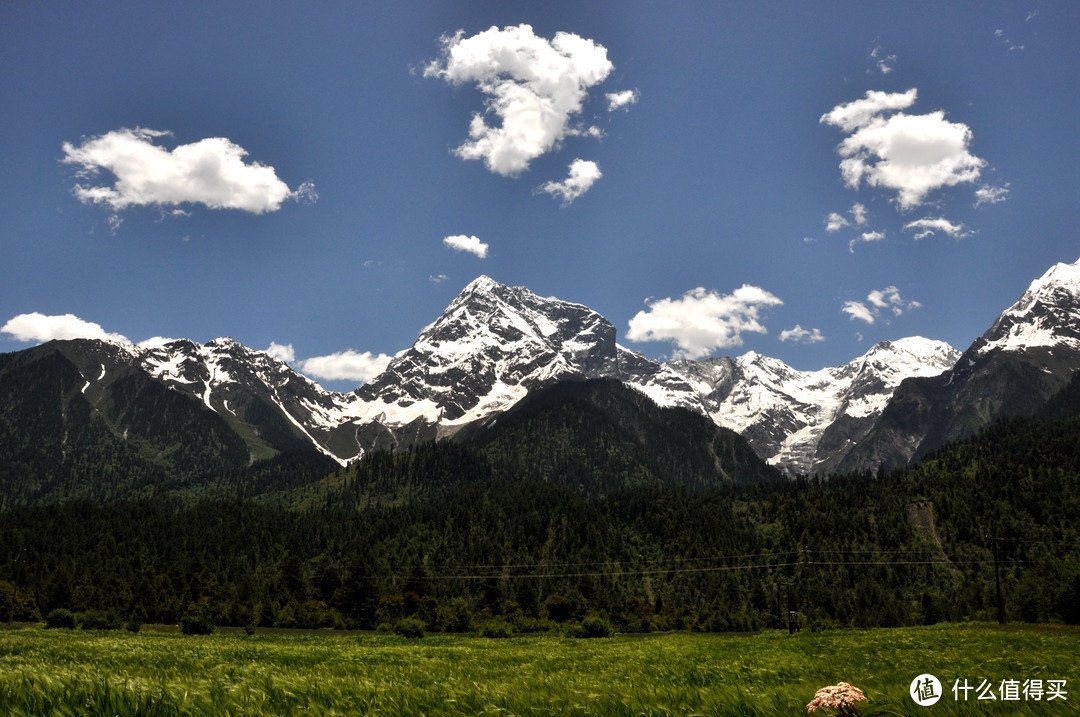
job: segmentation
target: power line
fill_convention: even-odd
[[[616,571],[569,572],[557,573],[528,573],[504,575],[498,574],[475,575],[471,574],[444,575],[382,576],[365,576],[370,579],[383,579],[388,578],[425,580],[511,579],[537,579],[577,577],[603,577],[616,576],[621,577],[679,573],[699,573],[718,572],[745,569],[755,569],[797,566],[799,562],[788,562],[786,563],[770,563],[757,565],[721,566],[690,568],[659,568],[646,570]]]
[[[801,560],[790,562],[765,563],[744,565],[726,565],[703,567],[677,567],[628,570],[592,571],[502,574],[497,573],[475,574],[469,573],[453,574],[403,575],[366,575],[364,579],[431,580],[478,580],[501,579],[513,580],[597,577],[635,577],[653,575],[697,573],[713,573],[755,569],[768,569],[805,566],[809,567],[822,566],[886,566],[943,565],[947,566],[985,564],[991,561],[981,560],[955,561],[941,560],[849,561],[812,561]],[[548,568],[550,565],[521,566],[522,567]]]
[[[1023,543],[1028,544],[1063,545],[1075,547],[1080,547],[1080,542],[1070,541],[1055,541],[1036,539],[1008,538],[986,535],[986,539],[991,541],[998,542]]]
[[[648,560],[648,564],[657,566],[671,564],[677,566],[692,563],[730,561],[764,558],[784,558],[795,553],[821,555],[908,555],[936,557],[939,553],[935,551],[921,550],[893,550],[889,551],[873,550],[858,551],[801,549],[785,551],[775,551],[747,554],[721,555],[701,557],[676,557]],[[579,561],[542,561],[538,563],[486,563],[445,565],[435,570],[446,571],[469,570],[486,570],[499,571],[540,568],[549,569],[565,567],[582,568],[597,566],[607,566],[640,565],[642,560]],[[672,571],[679,571],[678,567],[666,569]],[[821,560],[814,563],[823,564]],[[899,563],[904,561],[893,561]]]

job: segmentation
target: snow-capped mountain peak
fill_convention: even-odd
[[[378,422],[390,430],[418,421],[442,424],[441,433],[501,411],[520,400],[530,388],[567,378],[591,378],[613,375],[618,368],[614,326],[597,313],[580,304],[539,297],[524,287],[509,287],[483,275],[469,284],[434,323],[425,328],[411,348],[395,357],[384,372],[356,392],[363,405],[356,418],[361,422]]]
[[[661,363],[616,344],[616,328],[600,314],[581,304],[539,296],[525,287],[512,287],[483,276],[469,283],[436,320],[423,329],[412,346],[397,354],[382,373],[351,393],[330,393],[264,351],[252,350],[225,336],[201,344],[185,339],[160,339],[108,350],[118,358],[87,358],[83,373],[87,388],[133,367],[218,414],[246,440],[253,458],[309,445],[343,463],[378,448],[394,448],[424,440],[453,435],[467,425],[482,423],[504,412],[534,390],[562,381],[604,378],[620,380],[664,406],[692,409],[743,435],[759,455],[793,473],[827,470],[868,432],[899,383],[907,377],[935,375],[952,366],[957,352],[945,344],[917,337],[879,344],[847,365],[813,371],[798,370],[777,359],[752,351],[739,356]]]
[[[1065,345],[1072,349],[1080,349],[1080,260],[1072,264],[1058,263],[1033,282],[1018,301],[1006,310],[983,336],[975,347],[978,354],[986,354],[995,350],[1020,351],[1034,347],[1051,347]]]
[[[223,419],[247,444],[253,459],[312,446],[342,463],[378,448],[394,448],[423,440],[453,435],[465,426],[490,421],[534,390],[565,380],[603,378],[620,380],[663,406],[689,408],[742,435],[761,457],[793,474],[906,464],[911,458],[997,416],[1034,411],[1075,373],[1080,361],[1080,262],[1054,265],[962,355],[946,343],[916,336],[878,343],[847,364],[807,372],[752,350],[740,356],[659,362],[617,344],[615,327],[600,314],[581,304],[550,298],[482,276],[469,283],[434,322],[423,329],[412,346],[396,355],[382,374],[349,394],[328,392],[275,357],[222,336],[202,344],[186,339],[155,338],[139,344],[117,341],[77,340],[60,347],[81,373],[80,394],[105,410],[121,398],[134,400],[148,379],[188,396]]]

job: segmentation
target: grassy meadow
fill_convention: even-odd
[[[579,715],[803,715],[817,688],[843,681],[861,688],[869,699],[858,708],[861,715],[1080,714],[1080,628],[1040,626],[943,625],[930,627],[789,634],[776,632],[745,636],[671,633],[582,640],[550,635],[493,639],[470,636],[432,636],[417,640],[365,633],[230,633],[196,637],[146,628],[139,633],[48,630],[36,627],[0,631],[0,714],[13,715]],[[974,691],[966,704],[953,699],[952,681],[966,677],[973,687],[988,679],[997,695],[1000,680],[1066,680],[1066,701],[976,701]],[[939,677],[945,694],[935,706],[921,709],[908,696],[909,683],[922,672]]]

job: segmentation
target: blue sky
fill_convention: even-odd
[[[314,375],[330,388],[353,387],[384,357],[406,347],[479,274],[592,307],[616,324],[622,344],[655,358],[764,353],[804,370],[845,363],[880,341],[919,334],[965,348],[1051,264],[1080,258],[1080,6],[1072,2],[568,3],[213,3],[8,3],[0,6],[0,348],[12,351],[79,330],[117,334],[137,342],[157,336],[205,340],[226,335],[254,348],[277,349]]]

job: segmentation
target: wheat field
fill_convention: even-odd
[[[38,627],[0,631],[0,714],[11,715],[593,715],[805,715],[817,688],[844,681],[863,689],[868,701],[857,704],[861,715],[935,714],[940,715],[1036,714],[1071,715],[1080,713],[1080,628],[1041,626],[943,625],[917,628],[739,635],[667,633],[584,640],[545,634],[494,640],[475,636],[430,636],[416,640],[367,633],[317,632],[229,633],[195,637],[149,627],[137,633],[48,630]],[[1063,699],[977,700],[973,690],[966,702],[956,700],[951,687],[960,678],[975,686],[985,679],[997,697],[1002,680],[1065,680]],[[939,676],[944,695],[933,708],[919,708],[907,694],[912,679],[925,672]]]

